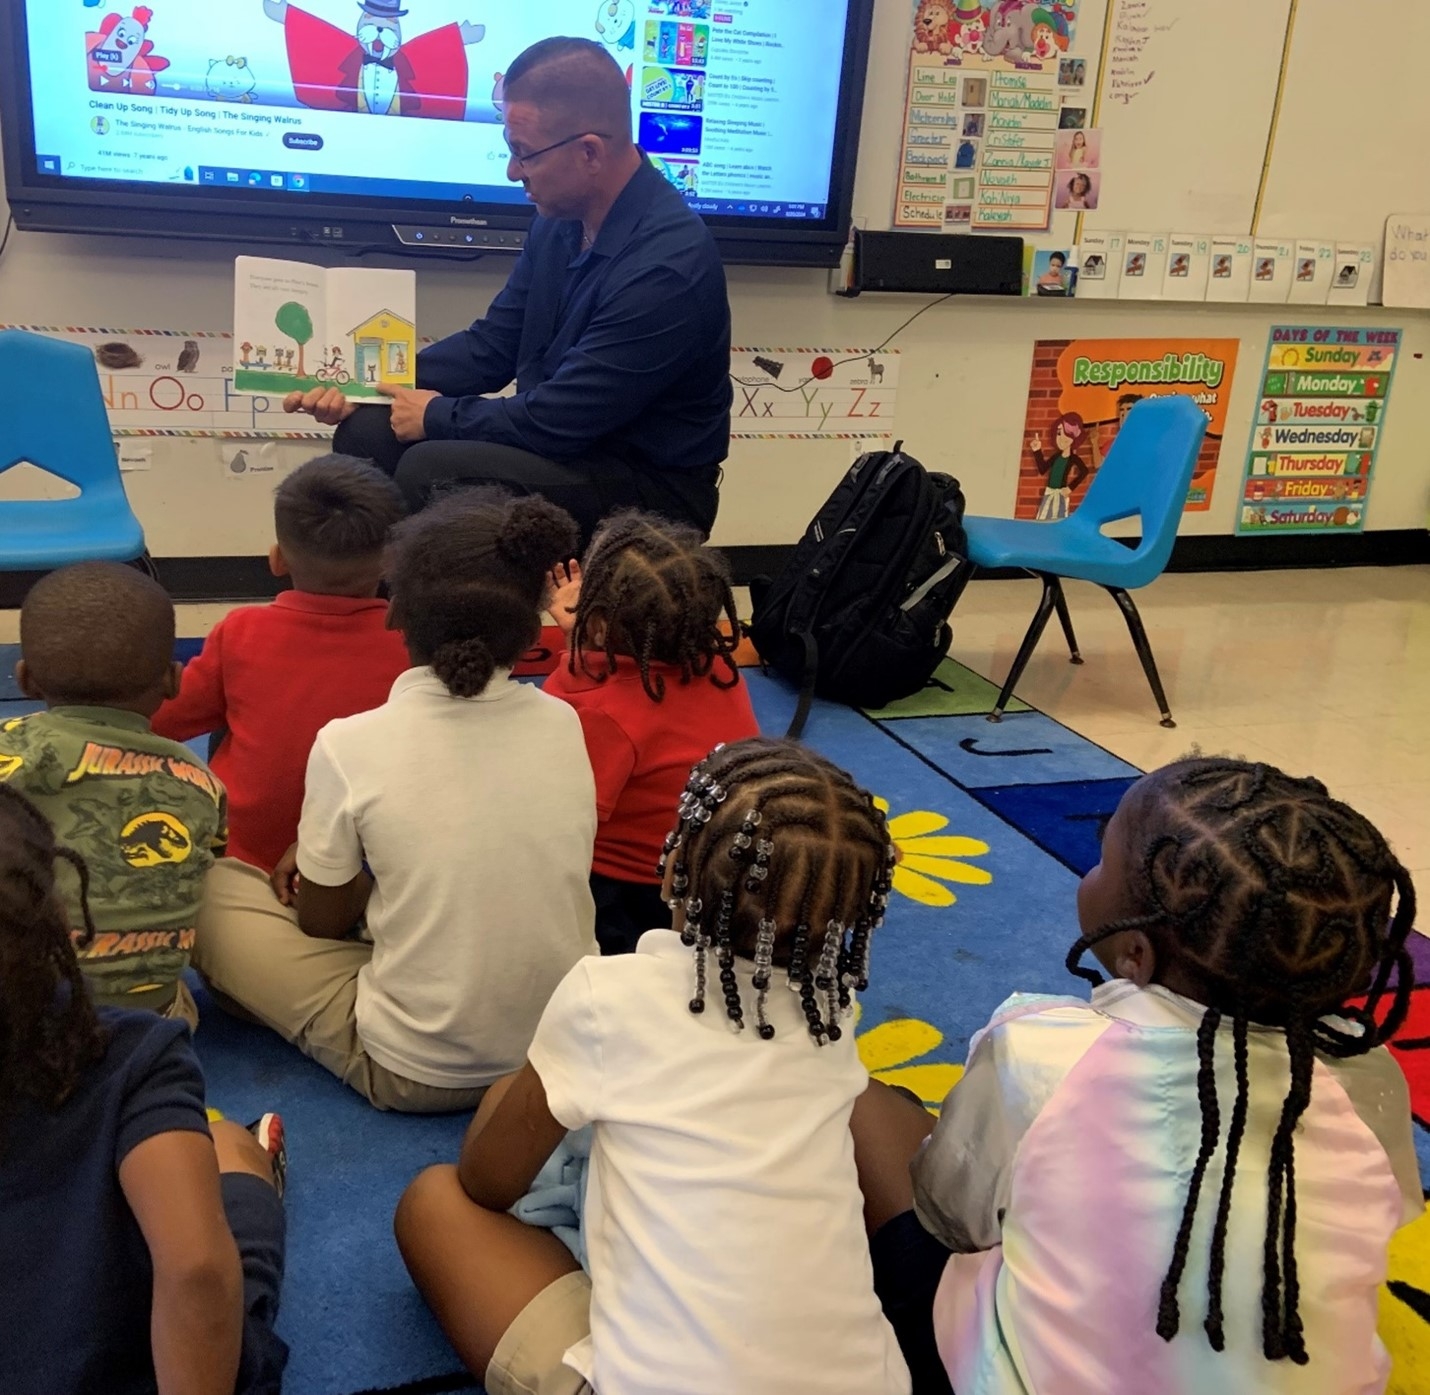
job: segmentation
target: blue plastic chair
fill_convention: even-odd
[[[76,562],[96,560],[128,562],[147,558],[144,533],[127,500],[93,354],[84,347],[19,330],[0,331],[0,380],[11,385],[11,400],[0,416],[0,473],[26,461],[80,489],[79,497],[55,500],[0,501],[0,571],[47,571]]]
[[[1054,610],[1058,615],[1075,665],[1082,663],[1060,579],[1087,580],[1105,588],[1121,608],[1166,728],[1175,726],[1141,617],[1128,591],[1147,585],[1163,572],[1169,559],[1209,418],[1188,396],[1176,395],[1144,399],[1133,407],[1077,510],[1065,520],[1049,523],[974,517],[965,519],[971,561],[975,569],[1020,569],[1043,580],[1043,595],[989,721],[999,722]],[[1143,536],[1134,548],[1104,535],[1101,530],[1107,524],[1140,516]]]

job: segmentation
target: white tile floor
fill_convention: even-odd
[[[1085,665],[1071,666],[1055,619],[1020,684],[1019,696],[1140,768],[1151,768],[1195,749],[1270,761],[1298,774],[1313,774],[1378,825],[1430,896],[1430,567],[1321,571],[1169,575],[1137,595],[1178,727],[1163,730],[1119,611],[1100,589],[1071,582],[1066,589]],[[954,615],[953,657],[998,683],[1005,677],[1039,597],[1037,582],[987,582],[972,584]],[[181,606],[180,634],[202,635],[231,607],[224,605]],[[0,642],[16,642],[17,613],[0,611]]]
[[[1071,666],[1056,619],[1052,621],[1017,691],[1025,700],[1141,768],[1151,768],[1195,749],[1269,761],[1297,774],[1313,774],[1378,825],[1421,886],[1430,888],[1430,568],[1168,575],[1136,594],[1178,727],[1163,729],[1120,613],[1109,597],[1096,587],[1071,582],[1066,591],[1085,665]],[[1005,678],[1040,595],[1038,582],[974,582],[955,613],[953,657],[999,683]]]

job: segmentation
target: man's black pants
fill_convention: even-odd
[[[364,405],[336,429],[334,451],[370,460],[394,478],[414,511],[424,507],[437,489],[456,486],[497,485],[517,494],[539,494],[569,512],[580,526],[583,548],[602,519],[614,510],[638,507],[693,526],[708,536],[718,510],[719,467],[659,471],[638,469],[627,463],[606,459],[560,463],[511,447],[475,441],[426,441],[404,446],[392,432],[389,409]]]

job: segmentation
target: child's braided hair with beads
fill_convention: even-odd
[[[78,874],[84,931],[81,946],[89,944],[95,934],[88,904],[88,872],[82,857],[57,845],[50,824],[33,804],[9,786],[0,784],[0,1121],[26,1099],[46,1110],[58,1109],[71,1096],[83,1072],[103,1056],[104,1038],[80,972],[67,919],[55,888],[55,861],[68,861]]]
[[[656,703],[664,698],[665,679],[651,669],[656,662],[677,668],[682,685],[707,676],[717,687],[732,688],[740,681],[734,655],[740,633],[728,564],[721,553],[707,546],[697,529],[645,513],[630,511],[615,514],[598,530],[587,553],[571,642],[570,670],[603,681],[617,670],[622,658],[636,663],[645,693]],[[593,671],[588,651],[595,621],[603,626],[604,667]]]
[[[695,949],[696,990],[689,1007],[695,1014],[705,1010],[707,957],[714,950],[726,1015],[736,1031],[746,1024],[733,962],[736,956],[754,960],[757,1034],[768,1041],[776,1032],[764,1013],[774,967],[786,969],[790,987],[799,993],[810,1035],[820,1046],[843,1035],[838,1020],[850,1010],[852,992],[867,988],[870,935],[881,925],[891,883],[894,851],[883,816],[870,795],[837,767],[795,742],[756,738],[721,746],[694,770],[679,807],[679,822],[666,841],[660,871],[669,870],[670,903],[685,943]]]
[[[1195,758],[1172,764],[1144,778],[1128,793],[1121,810],[1129,836],[1131,914],[1079,939],[1067,957],[1070,971],[1097,984],[1102,976],[1079,965],[1088,948],[1118,931],[1141,930],[1151,939],[1158,959],[1176,961],[1206,1008],[1197,1036],[1201,1141],[1158,1306],[1157,1332],[1170,1342],[1181,1325],[1178,1294],[1203,1183],[1222,1136],[1214,1059],[1219,1025],[1230,1019],[1237,1091],[1227,1135],[1226,1156],[1212,1234],[1205,1329],[1213,1349],[1224,1350],[1223,1275],[1232,1192],[1249,1109],[1248,1033],[1251,1022],[1285,1031],[1291,1078],[1271,1146],[1262,1290],[1262,1348],[1267,1360],[1308,1361],[1300,1311],[1296,1253],[1295,1130],[1310,1101],[1315,1054],[1344,1058],[1365,1054],[1392,1037],[1405,1018],[1414,977],[1405,946],[1417,910],[1412,882],[1374,826],[1311,779],[1296,779],[1272,767],[1234,760]],[[1363,1006],[1347,1001],[1368,994]],[[1389,990],[1390,1007],[1378,1011]]]

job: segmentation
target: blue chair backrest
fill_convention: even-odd
[[[10,384],[11,398],[0,417],[0,474],[25,460],[67,481],[81,490],[98,489],[122,490],[117,457],[93,353],[82,346],[21,330],[0,330],[0,381]]]
[[[1075,513],[1064,527],[1100,532],[1104,525],[1137,516],[1141,518],[1141,542],[1134,551],[1137,573],[1146,579],[1126,581],[1129,586],[1145,585],[1161,573],[1169,560],[1208,423],[1208,416],[1189,396],[1178,394],[1145,399],[1133,406]]]

